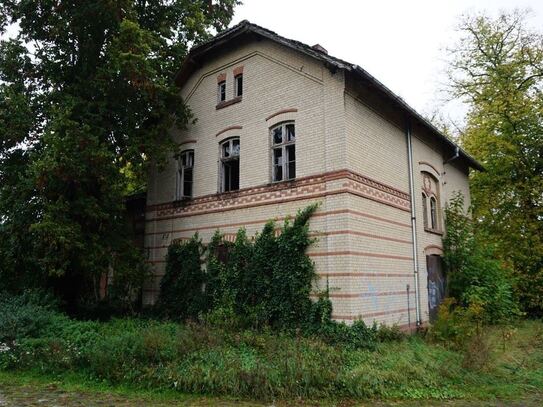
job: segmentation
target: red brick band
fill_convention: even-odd
[[[332,319],[349,320],[356,320],[366,318],[381,316],[410,312],[414,310],[414,308],[403,308],[401,309],[369,313],[356,315],[332,315]]]
[[[243,73],[244,67],[245,66],[239,66],[235,68],[234,67],[233,73],[234,77]]]
[[[347,298],[345,299],[358,298],[376,297],[387,296],[392,296],[407,295],[407,290],[398,290],[400,291],[380,292],[369,292],[347,293],[336,293],[332,292],[328,293],[328,297],[333,298]],[[320,294],[310,294],[310,296],[314,298],[318,298]],[[409,291],[410,295],[416,293],[413,291]]]
[[[217,76],[217,81],[218,83],[222,82],[226,80],[226,73],[222,73]]]
[[[328,252],[312,252],[308,253],[308,257],[332,256],[350,256],[371,257],[380,258],[401,260],[405,260],[412,261],[412,257],[407,256],[391,255],[379,253],[364,252],[354,251],[330,251]]]

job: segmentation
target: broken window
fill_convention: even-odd
[[[239,138],[232,138],[224,141],[220,144],[221,178],[220,182],[221,188],[220,187],[221,192],[225,192],[237,190],[239,189],[239,179],[240,175],[239,168],[240,146],[240,142]]]
[[[178,168],[177,179],[176,186],[177,184],[177,189],[176,193],[177,199],[181,199],[185,198],[192,197],[193,191],[193,178],[194,156],[194,150],[186,150],[181,153],[178,158]]]
[[[276,126],[271,129],[272,153],[272,180],[275,182],[294,179],[296,176],[296,161],[295,142],[296,138],[295,131],[295,126],[293,122],[285,122]]]
[[[226,100],[226,81],[222,81],[218,83],[218,103],[222,102]]]

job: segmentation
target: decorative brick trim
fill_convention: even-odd
[[[273,118],[281,114],[288,113],[293,113],[298,112],[298,109],[296,108],[286,108],[288,109],[283,109],[276,112],[266,118],[265,121],[268,121]]]
[[[408,240],[400,239],[389,237],[351,230],[339,230],[337,231],[320,232],[310,233],[311,236],[325,236],[340,235],[344,234],[351,235],[366,237],[379,240],[384,240],[394,242],[407,244],[411,245],[412,241]]]
[[[226,81],[227,75],[226,77],[226,73],[222,73],[217,76],[217,83],[219,83],[225,81]]]
[[[424,164],[422,165],[426,165],[430,167],[435,171],[438,176],[440,176],[440,171],[438,171],[436,167],[430,163],[426,161],[419,161],[419,165]]]
[[[191,139],[192,140],[187,140],[183,142],[182,142],[178,145],[180,146],[192,143],[197,143],[197,140]]]
[[[369,313],[356,315],[332,315],[332,319],[351,320],[356,320],[366,318],[381,316],[396,314],[410,312],[414,310],[414,308],[403,308],[401,309]]]
[[[327,252],[311,252],[307,254],[310,257],[335,256],[351,256],[370,257],[390,259],[401,260],[405,260],[412,261],[414,258],[407,256],[391,255],[380,253],[363,252],[355,251],[329,251]]]
[[[340,170],[332,172],[300,178],[292,181],[264,185],[221,194],[212,194],[192,199],[183,206],[177,206],[172,202],[148,206],[146,212],[157,211],[157,217],[146,221],[155,221],[224,211],[302,200],[314,199],[332,195],[348,193],[391,206],[406,212],[410,211],[409,194],[391,187],[364,176],[345,170]],[[327,182],[345,178],[349,179],[341,189],[327,190]]]
[[[230,130],[241,130],[243,127],[239,125],[233,125],[235,126],[230,126],[225,128],[217,133],[215,136],[216,137],[217,137],[222,134]]]
[[[238,96],[233,98],[232,99],[220,102],[216,105],[216,110],[218,110],[234,104],[238,103],[242,101],[242,96]]]
[[[151,232],[145,234],[148,235],[158,235],[166,233],[175,233],[194,232],[211,229],[214,230],[232,227],[239,227],[257,224],[265,225],[264,224],[271,219],[261,219],[257,220],[223,224],[211,225],[165,231]],[[317,212],[311,217],[319,217],[345,214],[349,214],[376,220],[383,222],[411,229],[411,225],[393,221],[388,219],[365,213],[348,209],[341,209],[339,210]],[[286,216],[273,218],[276,221],[282,221],[286,219]],[[407,240],[404,242],[413,243]],[[384,239],[389,240],[388,238],[382,237]],[[327,232],[332,234],[335,232]],[[399,241],[402,239],[395,239]],[[148,221],[154,221],[153,219]]]
[[[338,231],[322,232],[312,232],[308,235],[312,237],[326,236],[343,235],[348,235],[368,237],[372,239],[389,241],[411,245],[411,241],[372,234],[350,230],[336,230]],[[192,231],[196,231],[204,229],[213,229],[218,230],[222,228],[239,226],[241,227],[246,226],[249,224],[260,224],[264,225],[267,221],[256,221],[252,222],[245,222],[237,224],[233,224],[221,225],[221,227],[204,227],[180,230],[183,232]],[[179,231],[168,231],[148,233],[147,235],[170,234],[179,233]],[[160,245],[156,246],[146,246],[145,249],[161,249],[169,247],[167,245]],[[282,228],[275,229],[276,235],[280,235]],[[173,241],[181,239],[191,239],[188,237],[180,237],[172,240]],[[235,239],[236,233],[227,233],[224,235],[233,236]]]
[[[244,68],[243,64],[242,66],[239,66],[233,69],[233,73],[234,77],[243,73]]]
[[[336,272],[328,273],[324,272],[322,273],[317,273],[318,276],[323,277],[381,277],[392,278],[399,277],[403,278],[406,277],[413,278],[413,273],[408,272],[402,273],[383,273],[377,272],[373,273],[359,272]]]
[[[437,245],[429,245],[424,248],[424,253],[427,255],[443,255],[443,248]]]

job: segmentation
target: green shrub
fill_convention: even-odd
[[[53,309],[57,305],[51,302],[51,297],[35,292],[26,292],[19,296],[14,296],[4,293],[0,296],[0,342],[11,342],[17,339],[39,337],[47,327],[58,316]]]
[[[494,257],[493,248],[485,242],[477,233],[472,220],[463,213],[464,202],[462,194],[457,194],[449,203],[445,211],[447,234],[443,240],[444,248],[444,260],[447,274],[449,295],[457,299],[459,306],[469,307],[472,303],[482,307],[481,317],[485,323],[499,323],[504,322],[519,315],[519,310],[517,302],[514,297],[510,272]]]
[[[157,308],[161,314],[171,319],[182,320],[189,318],[196,319],[200,313],[206,310],[209,306],[207,298],[204,292],[204,285],[206,281],[206,276],[202,269],[201,258],[203,254],[203,246],[197,234],[188,241],[177,241],[171,244],[168,250],[166,265],[166,271],[161,281],[159,300],[157,304]]]

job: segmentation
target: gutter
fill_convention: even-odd
[[[457,146],[456,145],[455,151],[455,155],[448,159],[443,162],[444,165],[448,164],[454,160],[460,157],[460,148]]]
[[[406,126],[407,155],[408,161],[409,186],[411,213],[412,248],[413,264],[413,271],[415,294],[416,322],[417,329],[422,323],[421,315],[420,294],[419,272],[418,251],[417,232],[415,194],[413,162],[413,152],[412,141],[411,126],[409,121]],[[408,314],[410,313],[409,306],[408,307]]]

